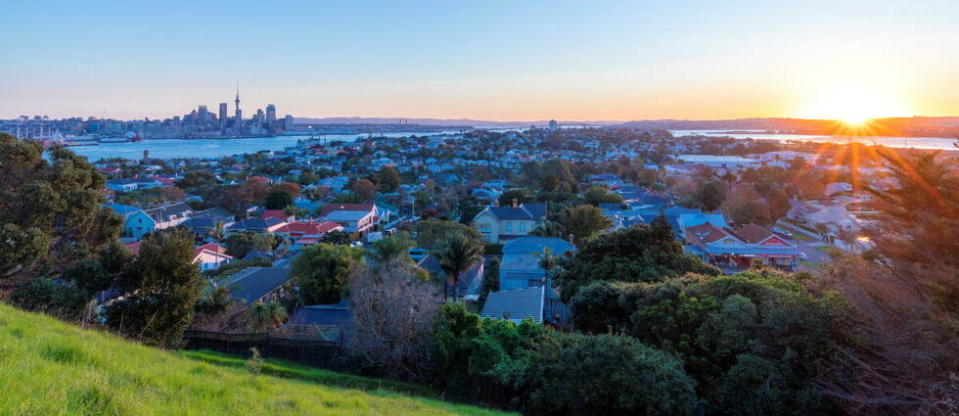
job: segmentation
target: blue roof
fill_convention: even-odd
[[[513,239],[505,243],[503,250],[503,254],[515,254],[542,253],[546,247],[550,247],[554,255],[561,255],[569,251],[575,250],[575,246],[571,243],[562,239],[551,237],[535,237],[526,236]]]
[[[111,209],[118,214],[125,216],[142,210],[140,208],[132,206],[114,203],[108,203],[103,205]]]
[[[269,267],[271,268],[251,267],[241,271],[227,279],[223,284],[231,289],[231,294],[234,298],[242,300],[248,304],[252,303],[280,287],[290,279],[290,269]]]
[[[488,207],[488,210],[499,219],[504,220],[538,220],[546,215],[546,204],[540,203],[531,203],[527,204],[521,204],[518,208],[514,208],[511,206],[494,206]]]
[[[543,322],[544,287],[540,286],[513,290],[493,292],[489,294],[480,315],[485,318],[498,319],[507,319],[511,321],[518,322],[529,317],[537,322]]]
[[[289,325],[307,325],[330,326],[350,326],[352,322],[352,316],[349,306],[346,301],[341,301],[340,303],[327,305],[316,305],[302,306],[296,310],[287,323]]]

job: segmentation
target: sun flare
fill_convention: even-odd
[[[911,114],[906,105],[889,94],[885,94],[877,88],[871,88],[847,85],[819,90],[802,108],[798,115],[803,118],[828,119],[837,120],[851,126],[862,126],[874,118],[904,116]]]

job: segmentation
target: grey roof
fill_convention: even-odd
[[[349,306],[344,300],[339,303],[327,305],[316,305],[302,306],[296,310],[286,325],[307,325],[330,326],[350,326],[352,322],[352,316]]]
[[[493,292],[489,294],[481,313],[481,317],[495,319],[507,319],[514,322],[518,322],[529,317],[536,322],[543,322],[544,292],[544,287],[532,287],[505,291]]]
[[[215,227],[215,223],[213,219],[209,217],[204,216],[202,217],[193,217],[189,218],[180,225],[193,229],[211,229]]]
[[[169,218],[174,217],[182,217],[193,210],[187,204],[183,202],[173,204],[154,208],[146,210],[146,213],[155,220],[161,222],[165,221]]]
[[[239,272],[227,279],[223,284],[231,289],[231,296],[244,301],[248,304],[252,303],[277,289],[290,279],[290,269],[286,268],[271,267],[267,268],[259,267],[250,267]]]
[[[274,218],[257,218],[249,218],[239,221],[228,227],[228,230],[264,230],[272,226],[282,223],[281,220]]]
[[[509,241],[503,246],[503,254],[514,253],[520,253],[529,254],[534,253],[539,254],[543,253],[545,247],[550,247],[554,255],[561,255],[569,251],[576,250],[573,244],[562,239],[551,237],[533,237],[527,236],[514,239]]]
[[[515,208],[511,206],[494,206],[486,208],[495,216],[501,220],[538,220],[542,218],[546,215],[546,204],[540,203],[530,203],[528,204],[521,204]]]

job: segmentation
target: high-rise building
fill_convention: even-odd
[[[226,125],[228,114],[228,105],[225,101],[219,104],[219,109],[218,113],[219,123],[222,130]]]
[[[197,112],[197,124],[204,124],[208,122],[210,117],[210,113],[209,113],[206,105],[199,105]]]
[[[240,107],[239,88],[237,83],[237,92],[235,100],[235,123],[238,128],[242,125],[242,113]]]
[[[284,121],[284,127],[283,125],[284,130],[288,131],[292,131],[293,129],[294,123],[293,116],[289,114],[285,116]]]
[[[276,119],[276,109],[274,105],[273,104],[269,104],[266,108],[266,122],[270,124],[271,126],[275,123]]]
[[[260,123],[261,123],[264,121],[265,117],[265,115],[262,109],[257,109],[256,116],[256,121]]]

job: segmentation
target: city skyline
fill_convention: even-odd
[[[298,117],[370,117],[499,120],[551,120],[727,119],[751,117],[783,117],[861,119],[866,117],[959,115],[959,89],[954,74],[959,72],[959,59],[936,48],[945,39],[959,37],[959,31],[950,20],[959,5],[942,0],[912,4],[895,1],[827,3],[788,6],[748,1],[715,4],[601,3],[588,5],[544,2],[461,4],[423,2],[399,5],[374,1],[363,5],[282,3],[263,11],[261,3],[240,2],[230,7],[212,3],[171,2],[161,8],[106,2],[84,5],[61,2],[10,5],[7,12],[12,38],[0,48],[1,118],[40,114],[52,117],[89,116],[123,119],[162,118],[181,113],[187,103],[217,104],[236,79],[242,84],[247,115],[274,102]]]

